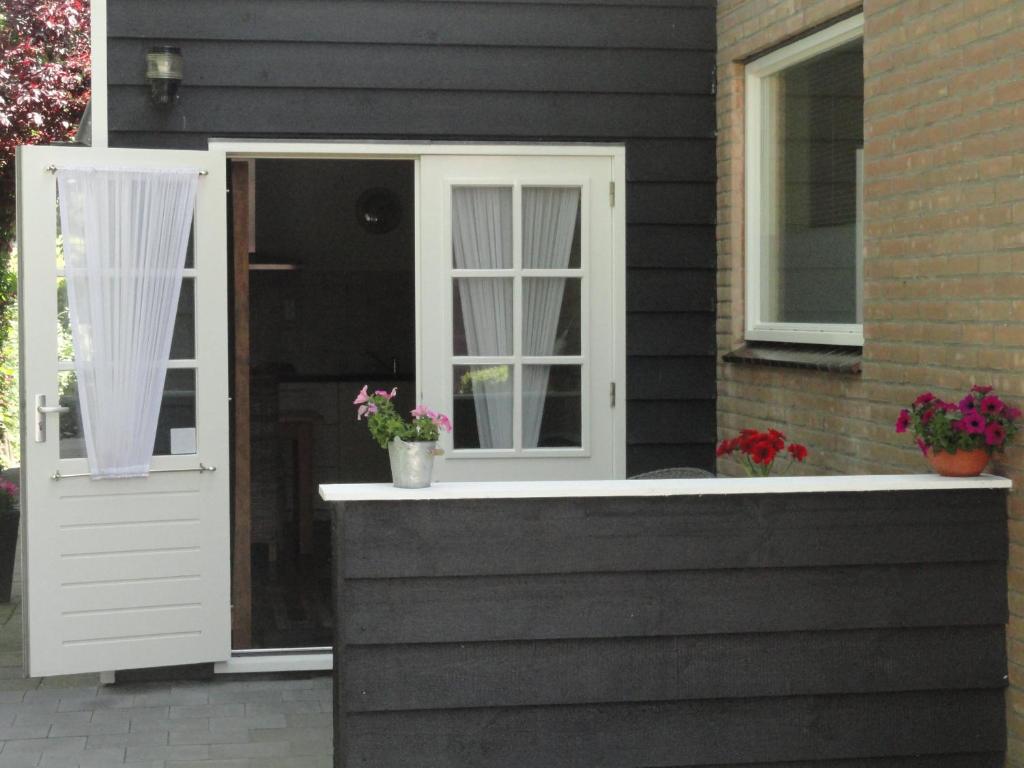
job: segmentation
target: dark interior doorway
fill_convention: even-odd
[[[248,578],[248,628],[234,616],[234,648],[303,648],[331,646],[332,632],[329,573],[330,509],[315,492],[319,483],[388,481],[387,455],[371,441],[364,424],[356,421],[352,400],[365,383],[372,389],[399,387],[399,408],[413,408],[415,395],[415,268],[414,169],[412,161],[316,160],[260,159],[246,162],[245,180],[233,173],[235,257],[235,462],[249,469],[247,481],[236,471],[234,506],[234,602],[245,602],[244,583]]]

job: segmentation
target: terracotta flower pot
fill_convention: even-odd
[[[988,463],[990,456],[986,450],[981,448],[968,451],[960,450],[952,454],[944,451],[937,451],[929,447],[927,458],[933,469],[942,476],[959,477],[971,477],[979,475]]]

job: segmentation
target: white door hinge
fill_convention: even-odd
[[[611,381],[609,388],[610,406],[615,408],[616,404],[616,383]]]
[[[615,207],[616,197],[616,185],[614,181],[609,182],[609,203],[611,207]]]

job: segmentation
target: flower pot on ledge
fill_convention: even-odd
[[[943,451],[936,451],[929,446],[926,456],[933,469],[942,476],[957,477],[971,477],[980,475],[990,460],[990,454],[983,447],[972,450],[959,450],[954,453],[950,453]]]

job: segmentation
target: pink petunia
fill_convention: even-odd
[[[1011,407],[1006,409],[1003,414],[1007,419],[1011,421],[1015,420],[1020,417],[1022,413],[1021,409],[1015,407]]]
[[[1004,427],[996,421],[987,425],[984,432],[987,445],[994,446],[1002,445],[1006,438],[1006,431]]]
[[[413,418],[420,418],[428,416],[429,411],[428,407],[423,404],[419,404],[410,412]]]
[[[394,387],[390,393],[384,390],[377,390],[374,394],[389,400],[395,396],[397,392],[397,387]]]
[[[368,389],[367,385],[364,385],[353,402],[353,404],[357,405],[368,402],[369,398]]]
[[[357,420],[361,420],[364,415],[371,415],[377,413],[378,407],[372,402],[368,404],[361,405],[357,412]]]
[[[971,392],[976,392],[983,395],[987,394],[993,390],[992,386],[975,385],[971,387]]]
[[[963,430],[970,434],[982,434],[985,430],[985,419],[979,412],[972,410],[966,411],[962,420],[963,426]]]
[[[899,414],[896,422],[895,429],[896,433],[905,433],[910,422],[910,412],[906,409],[902,409]]]
[[[990,395],[982,399],[979,406],[979,410],[984,414],[997,414],[1003,411],[1005,407],[1005,405],[998,396]]]
[[[438,428],[448,432],[452,432],[452,426],[449,417],[443,414],[437,414],[437,415],[433,422]]]
[[[924,456],[928,456],[928,449],[926,443],[920,438],[916,438],[916,442],[920,450]]]
[[[974,398],[970,395],[967,395],[959,401],[958,408],[966,415],[967,412],[973,410],[975,406]]]
[[[918,396],[915,400],[913,404],[915,406],[923,405],[935,399],[935,396],[930,392],[925,392]]]

